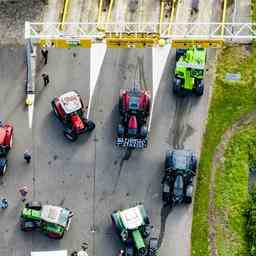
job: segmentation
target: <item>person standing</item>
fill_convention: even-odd
[[[41,53],[44,59],[44,65],[46,65],[48,60],[48,52],[47,47],[46,49],[45,47],[41,49]]]
[[[21,197],[22,201],[25,202],[26,201],[26,197],[28,193],[28,187],[24,185],[25,186],[22,186],[19,190]]]
[[[32,156],[31,158],[31,154],[27,149],[24,153],[24,160],[29,164],[31,160]]]
[[[42,76],[45,88],[49,83],[51,81],[49,79],[49,75],[45,73],[43,73]]]

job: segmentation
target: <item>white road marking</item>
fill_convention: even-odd
[[[28,105],[28,117],[29,127],[31,130],[33,121],[34,105],[35,95],[33,94],[32,94],[28,95],[28,96],[32,103],[31,105]]]
[[[91,103],[93,95],[98,78],[103,62],[106,52],[107,47],[106,44],[102,43],[98,44],[93,44],[90,51],[91,51],[90,58],[90,94],[87,113],[87,118],[89,118],[90,111],[91,107]]]
[[[160,84],[160,83],[169,53],[171,49],[171,45],[169,44],[162,47],[153,47],[152,50],[152,66],[153,80],[152,78],[153,84],[152,88],[153,92],[152,99],[150,116],[149,121],[149,129],[150,131],[152,121],[152,117],[154,106],[155,100]]]

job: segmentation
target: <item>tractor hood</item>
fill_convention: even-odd
[[[83,120],[81,119],[79,115],[75,114],[72,114],[71,119],[72,126],[76,131],[80,131],[84,129],[85,127]]]
[[[139,230],[134,230],[132,233],[133,240],[135,244],[136,249],[139,250],[142,248],[145,248],[145,245],[144,240]]]
[[[183,192],[184,186],[183,177],[181,175],[177,175],[174,184],[174,198],[175,202],[181,202],[183,199]]]

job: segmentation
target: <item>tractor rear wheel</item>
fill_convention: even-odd
[[[8,163],[7,159],[0,159],[1,163],[0,168],[0,176],[4,176],[5,172],[6,174],[7,165],[7,161]]]
[[[60,119],[60,116],[57,109],[55,105],[55,101],[54,99],[51,103],[52,107],[52,109],[57,118]]]
[[[24,231],[33,231],[35,229],[35,225],[33,221],[26,220],[22,220],[21,223],[21,230]]]
[[[40,211],[42,209],[42,205],[41,202],[37,201],[32,201],[27,203],[26,204],[26,208],[33,209],[31,210],[36,210]]]
[[[182,80],[179,78],[175,77],[174,79],[173,86],[173,93],[176,94],[181,94],[181,88]]]
[[[202,96],[204,92],[204,84],[203,80],[198,80],[196,83],[195,94],[198,96]]]

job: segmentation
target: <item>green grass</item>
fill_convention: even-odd
[[[254,83],[255,80],[253,72],[254,71],[253,67],[254,63],[253,58],[254,54],[249,54],[244,47],[227,47],[222,49],[218,57],[216,77],[214,85],[214,90],[209,112],[207,125],[203,143],[203,147],[201,155],[197,180],[197,188],[195,198],[192,231],[192,255],[201,256],[209,255],[209,243],[207,239],[208,237],[208,210],[210,174],[212,160],[215,149],[226,129],[242,116],[252,111],[256,110],[256,89]],[[225,75],[227,72],[231,73],[235,73],[239,72],[241,75],[241,81],[225,81]]]
[[[217,214],[217,243],[218,251],[220,256],[235,256],[248,255],[248,245],[246,235],[246,223],[247,219],[244,213],[247,207],[248,197],[248,182],[250,162],[256,160],[256,130],[255,124],[245,128],[239,132],[233,137],[228,146],[225,153],[225,159],[224,166],[219,166],[216,177],[216,194],[215,203]]]

